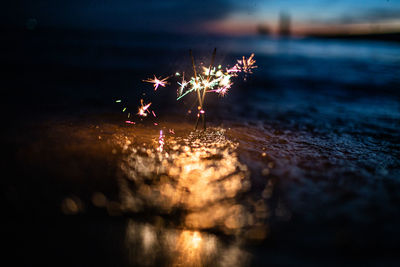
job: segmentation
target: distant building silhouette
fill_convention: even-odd
[[[290,36],[291,34],[291,18],[289,14],[284,12],[282,12],[280,13],[279,22],[279,35],[284,36]]]
[[[259,24],[257,27],[257,31],[259,35],[269,35],[270,33],[270,27],[269,29],[268,25],[263,24]]]

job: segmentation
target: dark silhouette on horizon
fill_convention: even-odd
[[[290,36],[291,34],[291,18],[289,14],[285,12],[281,12],[280,14],[279,21],[279,35],[282,36]]]

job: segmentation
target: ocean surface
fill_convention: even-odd
[[[5,159],[3,163],[2,198],[4,219],[2,229],[12,260],[17,264],[32,265],[99,266],[322,266],[399,266],[400,204],[400,44],[391,42],[247,37],[195,36],[38,30],[22,32],[7,32],[2,37],[2,60],[4,68],[2,108],[4,118],[2,136]],[[180,72],[191,73],[190,48],[198,64],[208,66],[214,46],[217,50],[215,65],[233,66],[237,59],[255,53],[257,69],[244,79],[236,79],[227,96],[207,95],[205,104],[207,131],[194,131],[196,116],[195,95],[176,101],[177,81],[171,76],[169,86],[156,90],[142,81],[154,74],[165,77]],[[151,103],[157,117],[149,116],[142,120],[135,115],[141,99]],[[126,123],[128,111],[135,124]]]

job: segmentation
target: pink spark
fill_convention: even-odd
[[[166,80],[170,77],[168,77],[161,79],[161,76],[159,80],[154,74],[154,79],[148,78],[147,80],[143,80],[144,82],[153,83],[154,88],[155,92],[157,90],[159,86],[165,87],[168,83]]]
[[[227,73],[234,73],[241,72],[241,71],[238,66],[237,63],[236,65],[229,69],[227,69]]]
[[[160,130],[159,141],[159,147],[156,149],[160,152],[164,151],[163,150],[163,147],[165,143],[164,141],[164,137],[163,132],[164,131]]]
[[[125,123],[130,124],[134,124],[136,123],[128,120],[126,121],[125,122]]]
[[[217,93],[221,96],[222,96],[222,97],[226,95],[231,87],[232,84],[228,84],[228,85],[222,87],[214,91]]]

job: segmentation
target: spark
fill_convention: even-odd
[[[208,68],[202,67],[202,72],[199,72],[197,82],[194,76],[190,80],[185,85],[178,89],[178,96],[177,100],[194,91],[201,92],[204,94],[208,92],[215,92],[223,96],[227,93],[233,83],[232,84],[231,78],[238,76],[232,71],[228,70],[225,72],[220,68]],[[235,66],[233,69],[240,72]],[[178,84],[182,85],[182,83],[178,83]]]
[[[227,73],[232,73],[234,74],[238,72],[242,72],[241,71],[238,66],[237,64],[232,67],[233,68],[227,69]]]
[[[254,69],[258,67],[259,66],[254,65],[256,61],[252,58],[254,58],[254,53],[252,53],[250,57],[247,59],[243,56],[241,60],[237,60],[238,63],[235,66],[241,71],[245,73],[252,73],[252,69]]]
[[[226,95],[229,90],[231,86],[231,84],[229,84],[216,90],[214,91],[217,93],[221,96],[222,96],[222,97]]]
[[[210,75],[214,75],[215,71],[215,68],[210,69],[203,66],[202,69],[203,67],[203,74],[206,76]]]
[[[189,83],[190,82],[185,81],[184,74],[184,72],[182,76],[182,80],[181,84],[180,82],[176,82],[180,85],[180,88],[178,90],[178,95],[182,95],[182,93],[185,88]]]
[[[167,79],[170,77],[168,77],[161,79],[161,76],[159,80],[154,74],[154,79],[148,78],[147,80],[143,80],[144,82],[153,83],[154,88],[155,92],[157,90],[159,86],[164,87],[168,84]]]
[[[156,115],[154,111],[152,111],[153,116],[156,117]]]
[[[135,124],[135,122],[128,120],[126,120],[125,123],[130,124]]]
[[[148,109],[150,107],[151,103],[145,104],[144,103],[142,98],[141,101],[141,107],[139,107],[139,110],[137,114],[140,116],[146,117],[147,115],[146,111],[147,112],[149,112]]]
[[[117,100],[114,102],[119,103],[121,102],[121,100]]]

